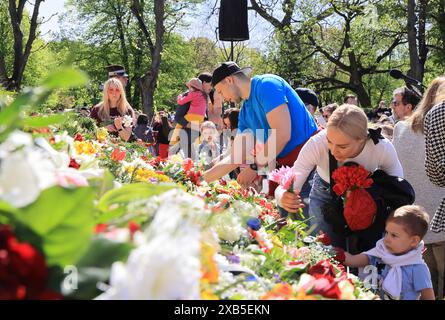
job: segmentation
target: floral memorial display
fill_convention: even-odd
[[[152,156],[144,144],[123,142],[97,127],[94,121],[71,113],[47,116],[34,112],[52,90],[85,84],[86,79],[83,74],[70,68],[55,73],[39,87],[20,93],[0,114],[0,299],[268,299],[375,299],[374,295],[358,278],[347,272],[340,262],[342,253],[331,246],[326,235],[312,235],[305,219],[280,218],[275,201],[252,189],[244,189],[234,180],[222,179],[210,185],[201,179],[204,164],[174,156],[164,160]],[[282,172],[275,177],[290,190],[293,177],[291,172]],[[345,174],[339,173],[335,191],[340,194],[351,188],[344,181]],[[361,181],[362,173],[358,170],[351,175]],[[355,182],[357,186],[353,193],[367,187]]]

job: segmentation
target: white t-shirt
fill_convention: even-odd
[[[300,190],[310,173],[315,167],[318,174],[322,179],[328,183],[330,182],[329,171],[329,150],[325,129],[308,140],[300,152],[298,157],[293,166],[293,170],[299,174],[297,181],[294,184],[294,190]],[[366,143],[364,148],[358,157],[346,159],[345,163],[351,161],[363,166],[367,170],[371,172],[380,169],[393,176],[403,177],[403,170],[394,147],[390,141],[386,138],[381,140],[376,145],[370,138]],[[281,205],[281,199],[285,190],[279,186],[275,192],[276,201]],[[344,163],[338,162],[339,167]]]

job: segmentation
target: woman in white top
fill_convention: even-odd
[[[425,134],[425,119],[427,114],[435,105],[437,100],[441,95],[445,95],[445,77],[441,76],[434,79],[430,84],[423,97],[412,116],[405,121],[399,121],[394,128],[394,135],[393,142],[408,180],[412,185],[416,193],[416,197],[415,204],[422,206],[429,215],[432,222],[433,217],[442,200],[444,194],[444,190],[430,181],[425,170],[426,147]],[[427,249],[423,256],[430,270],[432,280],[435,294],[438,299],[443,299],[444,295],[445,255],[445,231],[435,232],[429,230],[424,238],[425,246]],[[437,166],[432,170],[437,173]]]
[[[366,115],[360,107],[345,104],[335,110],[329,119],[326,129],[311,138],[304,146],[294,164],[293,169],[300,175],[294,186],[295,193],[290,193],[279,187],[275,193],[278,204],[288,212],[296,212],[301,205],[299,200],[298,193],[311,170],[316,167],[312,188],[309,197],[309,215],[311,219],[311,223],[315,228],[315,232],[322,231],[328,234],[335,246],[345,247],[345,238],[334,233],[330,225],[325,222],[320,209],[331,200],[329,169],[329,150],[337,161],[340,168],[345,162],[355,162],[371,172],[380,169],[393,176],[403,177],[403,171],[392,143],[386,139],[382,139],[376,144],[370,138],[368,132],[368,120]]]

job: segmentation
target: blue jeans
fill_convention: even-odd
[[[309,197],[309,217],[311,218],[310,223],[311,227],[315,227],[313,232],[316,236],[320,230],[327,234],[330,238],[333,246],[337,246],[345,248],[346,244],[346,239],[344,236],[340,236],[334,233],[331,227],[324,219],[321,209],[325,204],[329,203],[331,199],[330,186],[327,182],[320,178],[320,176],[315,172],[312,186],[311,191]]]

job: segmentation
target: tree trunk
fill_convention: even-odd
[[[440,37],[442,44],[442,48],[443,48],[445,48],[445,0],[439,0],[438,10],[437,21],[438,28],[440,32]],[[442,50],[442,54],[444,54],[445,56],[445,50],[443,49]]]
[[[22,25],[23,13],[26,1],[27,0],[9,0],[9,12],[14,40],[14,56],[12,77],[1,75],[5,84],[6,90],[16,91],[20,90],[23,78],[23,74],[31,52],[32,45],[36,37],[36,33],[38,24],[38,16],[40,4],[45,0],[35,0],[30,23],[30,28],[26,44],[24,44],[24,35],[22,31],[23,27]],[[1,62],[2,66],[4,61],[0,61]]]
[[[368,92],[363,85],[363,83],[364,82],[360,81],[359,85],[355,86],[353,92],[357,94],[357,97],[361,107],[364,108],[368,108],[372,107],[371,102],[371,100]]]
[[[422,82],[424,74],[424,68],[428,52],[426,45],[426,31],[425,31],[428,0],[418,0],[418,7],[415,0],[408,0],[407,11],[407,29],[409,50],[410,62],[410,68],[408,75]],[[416,16],[416,7],[417,9],[418,13]]]
[[[150,49],[151,59],[150,69],[140,80],[140,84],[142,100],[142,110],[151,118],[153,111],[154,93],[157,85],[157,81],[159,73],[161,60],[161,55],[163,47],[165,28],[164,26],[165,0],[160,0],[154,1],[155,27],[155,31],[156,41],[153,43],[148,29],[143,18],[143,8],[139,0],[133,0],[131,8],[137,19],[142,33],[143,33]]]
[[[115,11],[116,23],[119,37],[121,50],[122,54],[122,59],[124,66],[125,70],[130,74],[129,55],[126,43],[124,27],[122,19],[122,13],[121,8],[115,8]],[[128,83],[126,88],[125,89],[128,102],[129,101],[131,101],[131,88],[130,83]]]

